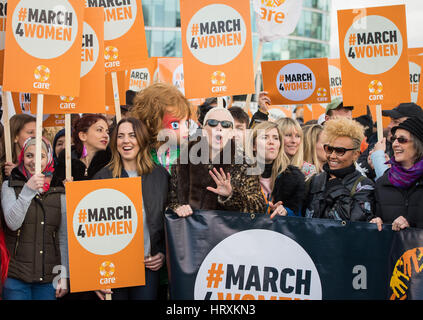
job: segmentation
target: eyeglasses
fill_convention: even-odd
[[[351,149],[340,147],[335,147],[325,144],[324,147],[324,149],[327,155],[331,155],[334,151],[337,156],[342,156],[348,151],[356,150],[358,148],[349,148]]]
[[[397,143],[403,144],[408,143],[410,140],[406,138],[402,137],[400,137],[392,136],[391,141],[391,143],[394,143],[396,139],[399,142]]]
[[[233,123],[230,121],[225,120],[221,121],[220,121],[213,119],[209,119],[206,121],[206,125],[209,125],[210,127],[214,127],[218,126],[219,122],[221,124],[222,128],[231,128],[233,127]]]

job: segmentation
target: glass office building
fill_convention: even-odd
[[[329,53],[330,29],[330,0],[303,0],[303,8],[302,15],[295,31],[287,37],[263,44],[262,60],[277,60],[327,57]],[[150,56],[161,56],[182,57],[182,50],[180,26],[181,25],[179,0],[142,0],[145,25],[148,48]],[[254,55],[258,44],[258,35],[256,30],[255,17],[252,2],[251,4],[251,12],[253,35],[253,49]]]

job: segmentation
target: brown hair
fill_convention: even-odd
[[[107,125],[107,120],[103,115],[99,114],[85,114],[75,122],[74,127],[73,134],[72,134],[74,145],[78,156],[79,158],[82,154],[83,150],[83,142],[80,140],[79,135],[80,132],[84,132],[86,133],[91,126],[100,120],[104,120]]]
[[[151,173],[154,167],[154,163],[150,154],[149,142],[149,138],[147,129],[145,125],[139,120],[132,117],[122,119],[122,120],[118,123],[111,136],[110,146],[112,154],[110,162],[108,165],[112,172],[113,178],[120,178],[123,166],[121,156],[117,149],[117,140],[119,128],[123,123],[131,123],[133,129],[140,149],[136,159],[137,167],[137,172],[141,177],[141,175]]]
[[[10,134],[12,146],[12,162],[15,163],[17,162],[19,154],[16,154],[16,144],[15,140],[19,133],[27,123],[34,122],[36,122],[36,118],[30,115],[26,114],[14,114],[10,119]]]
[[[190,118],[191,114],[190,103],[176,87],[170,84],[164,83],[154,83],[137,94],[134,99],[134,104],[131,110],[130,116],[140,120],[141,122],[145,124],[148,131],[149,143],[153,148],[158,148],[162,142],[158,141],[157,137],[162,127],[162,120],[166,112],[169,113],[173,116],[179,119]]]

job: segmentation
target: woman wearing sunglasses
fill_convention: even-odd
[[[304,207],[304,213],[306,217],[335,219],[335,220],[368,221],[375,217],[372,213],[374,202],[374,183],[369,179],[363,176],[355,167],[355,162],[358,158],[360,154],[360,145],[364,137],[363,128],[358,122],[345,118],[341,118],[328,121],[325,124],[323,133],[326,141],[324,148],[328,162],[323,165],[323,172],[314,176],[306,182],[306,198]]]
[[[388,162],[391,166],[382,177],[377,180],[375,193],[376,201],[376,213],[377,217],[371,221],[377,223],[380,231],[382,223],[392,224],[392,229],[396,231],[409,227],[419,228],[423,228],[423,216],[420,211],[423,205],[423,120],[417,117],[412,117],[392,129],[392,148],[394,153],[392,158]]]
[[[260,189],[259,176],[248,174],[250,166],[246,164],[244,156],[241,150],[237,149],[233,137],[234,120],[230,112],[225,108],[215,107],[205,115],[201,139],[189,143],[186,160],[180,157],[177,164],[172,169],[170,183],[169,208],[176,212],[181,218],[193,214],[193,210],[199,209],[218,210],[225,210],[250,213],[264,213],[266,205]],[[186,153],[181,150],[181,155]]]

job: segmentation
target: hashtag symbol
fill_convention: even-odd
[[[357,40],[356,34],[351,34],[349,38],[349,45],[352,46],[356,44],[356,40]]]
[[[199,29],[199,28],[198,24],[194,24],[192,27],[191,31],[192,35],[193,36],[194,36],[198,35]]]
[[[219,264],[218,268],[216,268],[216,263],[213,263],[211,267],[208,271],[209,276],[206,278],[207,282],[207,288],[211,288],[211,287],[214,282],[213,288],[218,288],[219,283],[222,281],[222,276],[224,273],[223,269],[222,271],[223,265],[224,264]]]
[[[87,218],[87,214],[85,209],[81,209],[78,216],[79,218],[79,223],[83,223],[85,222]]]
[[[24,21],[26,19],[27,15],[27,9],[25,8],[21,8],[18,13],[18,17],[19,21]]]

